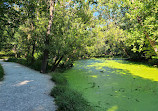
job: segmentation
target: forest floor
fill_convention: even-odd
[[[51,90],[54,86],[54,83],[50,80],[51,78],[51,76],[42,74],[38,72],[26,67],[16,63],[6,62],[4,62],[0,61],[1,65],[2,64],[5,74],[4,80],[0,82],[0,111],[55,111],[57,107],[56,106],[53,98],[49,95]]]

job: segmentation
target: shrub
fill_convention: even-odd
[[[155,59],[149,59],[148,62],[150,65],[158,65],[158,59],[154,58]]]
[[[16,62],[18,60],[15,58],[7,58],[9,59],[5,62]]]
[[[0,51],[0,58],[4,58],[13,57],[16,55],[11,51]]]
[[[31,62],[23,58],[17,59],[19,58],[10,58],[5,62],[15,62],[23,65],[29,67],[38,71],[40,71],[41,65],[41,60],[36,60],[31,64],[29,63]]]
[[[89,104],[80,93],[74,90],[69,88],[68,85],[67,81],[63,74],[61,73],[57,73],[52,75],[52,80],[56,83],[56,87],[52,89],[51,94],[49,94],[55,98],[55,101],[58,106],[58,110],[61,111],[91,111],[92,109],[90,105]]]
[[[2,80],[4,75],[4,71],[1,65],[0,66],[0,80]]]
[[[39,71],[40,71],[41,67],[41,60],[38,60],[34,61],[34,63],[30,65],[31,68],[36,70]],[[28,67],[29,67],[29,66],[28,65]]]
[[[66,86],[57,85],[57,86],[53,88],[50,95],[54,97],[55,97],[59,96],[65,92],[68,88],[64,87]]]
[[[90,111],[91,109],[91,107],[89,106],[87,101],[83,98],[81,94],[76,91],[66,88],[62,88],[64,89],[62,90],[61,86],[60,88],[57,89],[61,89],[57,91],[59,92],[60,91],[60,95],[56,94],[59,95],[55,97],[56,104],[58,105],[60,111]]]

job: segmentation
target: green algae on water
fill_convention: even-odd
[[[137,64],[133,64],[132,62],[128,62],[124,60],[114,60],[94,59],[91,59],[87,60],[80,60],[76,62],[73,68],[65,72],[65,75],[68,81],[70,88],[74,89],[82,93],[84,97],[88,100],[95,109],[95,111],[157,111],[158,107],[158,94],[158,70],[157,68],[153,68],[145,65]]]

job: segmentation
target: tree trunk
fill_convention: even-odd
[[[125,45],[124,44],[122,40],[121,42],[122,46],[122,50],[123,50],[127,57],[130,57],[127,52],[126,49]]]
[[[57,55],[53,64],[53,67],[55,65],[58,59]]]
[[[49,54],[49,49],[48,51],[49,43],[49,38],[52,24],[53,20],[53,14],[54,10],[55,0],[50,0],[50,4],[49,2],[50,6],[50,10],[49,8],[50,13],[50,17],[47,29],[47,34],[45,40],[44,44],[45,42],[45,48],[43,54],[43,58],[41,67],[41,71],[39,72],[44,73],[46,72],[47,65]]]
[[[45,73],[46,71],[47,65],[48,55],[49,51],[48,50],[44,50],[44,52],[42,64],[41,69],[41,73]]]
[[[146,33],[148,32],[144,32],[144,33],[146,37],[149,41],[150,44],[157,56],[158,56],[158,50],[155,44],[155,41],[153,41],[150,39],[148,34]]]
[[[19,58],[18,57],[17,45],[14,45],[13,49],[15,56],[15,58]]]
[[[55,71],[55,70],[59,64],[63,57],[62,55],[56,64],[55,63],[51,70],[52,72]]]
[[[34,61],[34,57],[35,47],[35,41],[33,41],[34,43],[33,42],[33,47],[31,57],[31,65]]]
[[[157,56],[158,56],[158,50],[155,44],[155,41],[151,40],[148,33],[145,31],[144,32],[145,36],[149,41],[150,44],[154,51]],[[137,19],[138,23],[143,27],[143,25],[141,17],[138,16]]]

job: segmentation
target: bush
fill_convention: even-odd
[[[31,67],[31,68],[36,70],[39,71],[40,71],[41,67],[41,60],[37,60],[35,61],[34,62],[34,63],[30,65],[27,66],[30,67]]]
[[[158,66],[158,59],[156,58],[152,58],[154,59],[150,59],[149,58],[148,63],[153,66]]]
[[[7,58],[9,59],[5,62],[17,62],[17,59],[15,58]]]
[[[0,66],[0,80],[2,80],[4,75],[4,71],[1,65]]]
[[[20,58],[21,59],[13,58],[7,58],[9,59],[5,62],[14,62],[27,66],[27,60]]]
[[[91,106],[88,103],[82,96],[83,95],[78,92],[69,88],[67,82],[67,81],[63,74],[57,73],[58,74],[53,74],[52,76],[52,80],[56,83],[56,87],[52,89],[51,94],[49,94],[55,98],[55,101],[58,106],[58,110],[61,111],[88,111],[92,110]]]
[[[54,92],[56,91],[60,94],[57,94],[57,96],[55,98],[56,103],[58,106],[59,107],[58,110],[63,111],[91,111],[91,107],[89,106],[87,101],[83,98],[81,94],[73,90],[67,89],[69,88],[65,88],[59,87],[61,88],[55,88],[59,90],[54,90]]]
[[[40,71],[41,65],[41,60],[35,60],[31,65],[30,61],[27,60],[23,58],[17,59],[19,58],[10,58],[5,62],[15,62],[23,65],[29,67],[38,71]]]
[[[53,88],[50,95],[54,97],[55,97],[59,96],[65,92],[68,88],[67,88],[64,86],[57,85],[57,86]]]
[[[14,57],[16,55],[11,51],[6,51],[8,52],[2,51],[0,51],[0,58],[3,58],[8,57],[6,58],[10,57]]]

